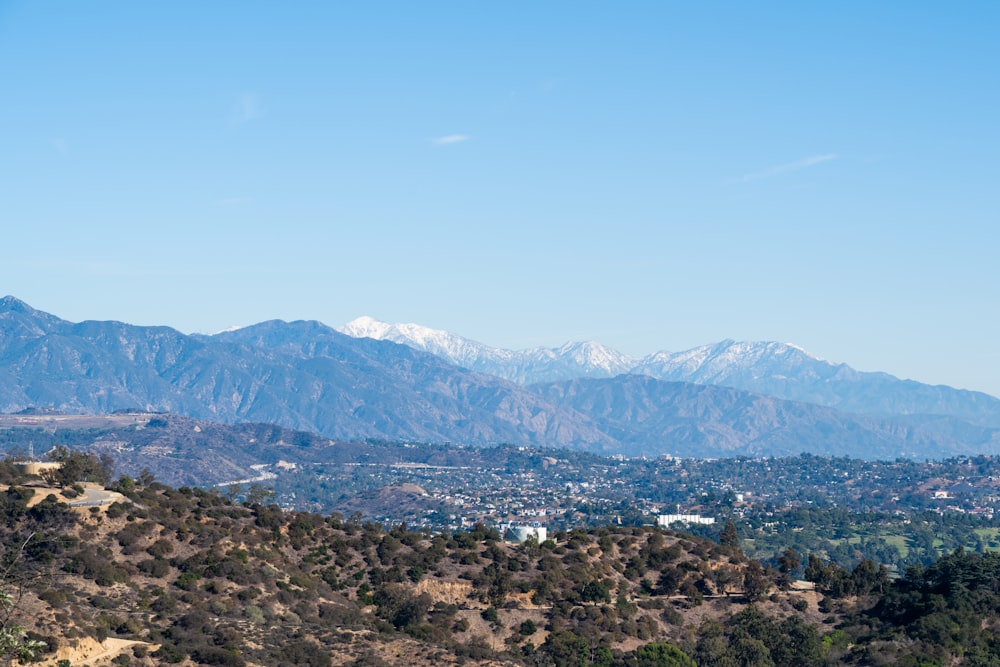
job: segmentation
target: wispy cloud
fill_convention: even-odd
[[[261,116],[263,112],[258,96],[252,93],[243,93],[235,102],[231,116],[231,122],[236,123],[247,123]]]
[[[65,140],[61,138],[56,137],[50,139],[50,144],[59,154],[64,155],[68,155],[70,151],[69,144]]]
[[[431,143],[438,145],[447,145],[470,141],[471,136],[460,134],[451,134],[431,139]]]
[[[773,166],[763,170],[746,174],[729,182],[729,184],[742,183],[770,178],[780,174],[802,170],[827,162],[837,159],[839,155],[830,153],[811,156],[792,162]]]

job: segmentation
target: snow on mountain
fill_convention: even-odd
[[[842,363],[833,363],[814,356],[795,345],[772,342],[739,342],[727,340],[677,353],[660,352],[646,357],[632,369],[632,373],[648,375],[659,379],[726,386],[784,399],[800,401],[831,407],[847,412],[874,415],[947,415],[982,425],[1000,426],[1000,400],[983,393],[925,384],[909,380],[902,380],[883,372],[862,372]]]
[[[571,360],[581,367],[601,371],[609,377],[616,376],[630,371],[636,364],[636,360],[597,342],[589,341],[581,342],[567,343],[556,350],[556,355],[561,358]],[[589,375],[596,374],[592,371]]]
[[[855,413],[874,415],[945,415],[988,426],[1000,426],[1000,400],[987,394],[903,380],[885,373],[858,371],[845,364],[828,362],[790,343],[723,341],[680,352],[658,352],[636,360],[596,342],[569,343],[557,348],[538,348],[516,351],[492,347],[443,331],[412,324],[388,324],[369,318],[359,318],[340,330],[350,335],[389,340],[430,352],[467,369],[494,375],[522,384],[564,381],[583,377],[606,378],[628,373],[662,380],[724,386],[780,398],[817,404]]]
[[[513,352],[491,347],[442,331],[411,325],[391,325],[368,319],[354,322],[344,330],[389,339],[384,341],[346,336],[317,321],[269,321],[212,336],[186,335],[167,327],[145,327],[104,321],[67,322],[11,298],[0,300],[0,409],[13,412],[37,405],[69,412],[109,412],[121,409],[167,410],[202,419],[273,423],[341,439],[374,438],[492,444],[503,442],[581,448],[606,452],[716,456],[722,454],[773,455],[807,451],[856,456],[932,456],[1000,451],[1000,400],[983,394],[901,380],[883,373],[861,373],[843,365],[822,361],[789,344],[724,342],[675,354],[659,353],[637,362],[594,342]],[[701,384],[654,379],[647,374],[698,380]],[[519,387],[486,374],[505,376],[529,386]],[[606,377],[631,367],[632,373]]]
[[[357,338],[369,338],[394,342],[434,354],[462,367],[473,370],[481,370],[477,366],[508,362],[515,356],[514,352],[493,347],[441,330],[410,323],[386,323],[364,315],[348,323],[338,330],[342,333]]]
[[[338,330],[350,336],[371,338],[399,343],[434,354],[464,368],[496,376],[522,384],[569,379],[580,377],[612,377],[629,371],[636,361],[608,347],[592,341],[568,343],[558,348],[535,348],[516,351],[490,346],[444,331],[410,323],[404,324],[385,323],[366,316],[355,319]]]
[[[813,365],[832,366],[793,345],[773,342],[738,342],[729,340],[676,353],[661,351],[640,359],[631,358],[609,347],[593,341],[567,343],[557,348],[533,348],[516,351],[489,346],[445,331],[412,324],[391,324],[367,316],[354,319],[339,330],[350,336],[392,341],[432,353],[465,368],[496,375],[521,383],[547,382],[582,377],[612,377],[625,373],[642,374],[665,380],[720,384],[746,374],[771,376],[806,373],[811,376],[819,376]]]
[[[815,380],[827,373],[821,371],[837,367],[808,353],[801,348],[790,344],[773,342],[741,342],[726,340],[718,343],[701,346],[682,352],[672,353],[663,351],[644,357],[631,371],[660,379],[708,384],[728,384],[729,380],[739,377],[770,377],[807,376]]]

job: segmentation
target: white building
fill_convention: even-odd
[[[520,544],[524,542],[530,537],[534,536],[539,544],[543,542],[547,539],[547,530],[544,526],[536,525],[510,525],[505,532],[505,538],[513,542]]]
[[[676,522],[680,522],[690,524],[699,524],[710,525],[715,523],[715,518],[691,514],[669,514],[658,516],[657,522],[660,527],[667,527]]]

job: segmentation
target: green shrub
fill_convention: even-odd
[[[153,558],[142,561],[137,564],[138,569],[143,573],[154,578],[161,578],[166,576],[170,571],[170,567],[169,562],[160,558]]]
[[[175,582],[175,585],[183,590],[190,591],[196,589],[196,582],[201,579],[201,575],[194,572],[184,572],[179,576]]]

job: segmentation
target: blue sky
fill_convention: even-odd
[[[993,3],[680,3],[250,3],[41,2],[0,2],[0,212],[5,250],[0,261],[0,290],[68,320],[111,319],[203,332],[270,319],[315,319],[337,326],[362,314],[442,328],[498,346],[524,347],[593,338],[635,356],[729,339],[791,341],[824,358],[904,377],[1000,394],[998,215],[1000,208],[1000,94],[998,86],[1000,4]]]

